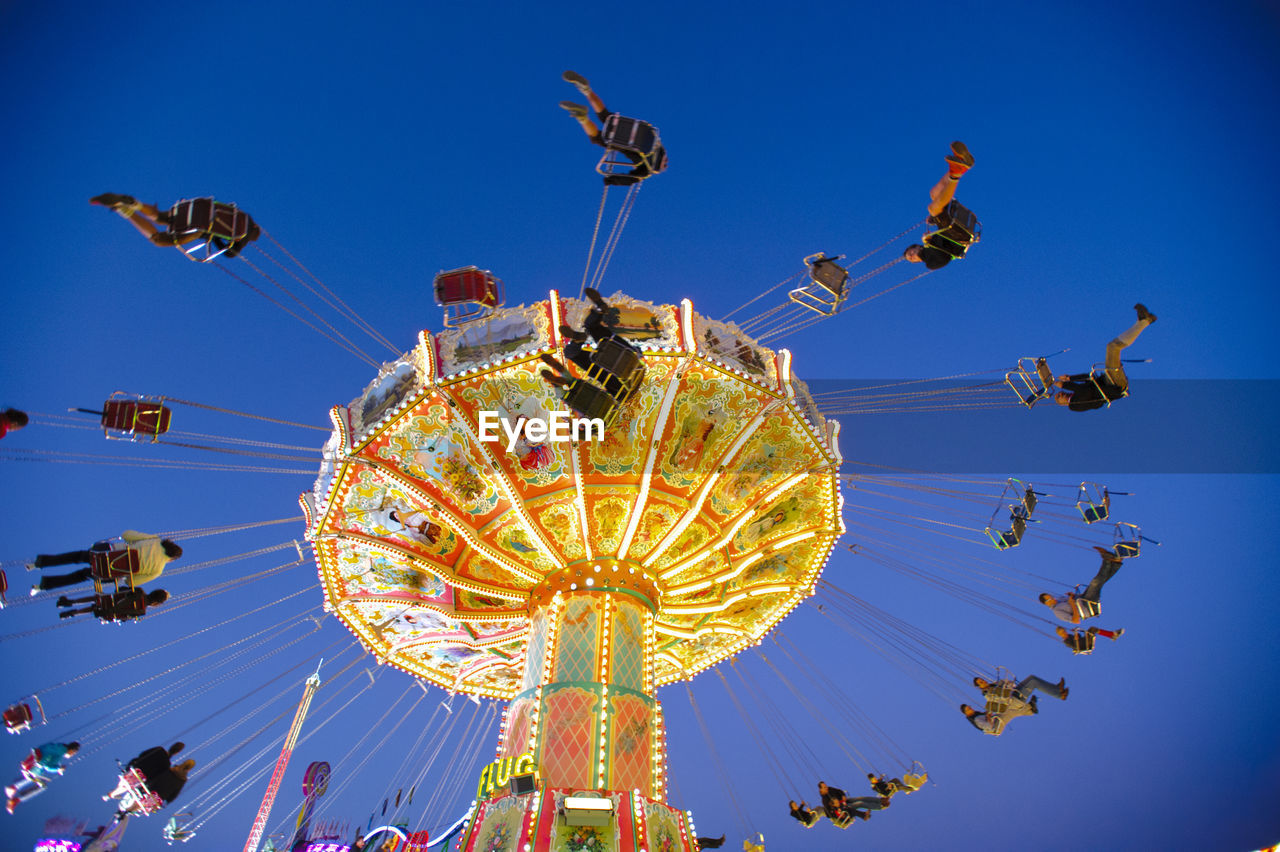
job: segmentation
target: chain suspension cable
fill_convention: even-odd
[[[219,566],[249,559],[266,554],[298,547],[293,540],[229,556],[204,561],[184,566],[180,568],[166,570],[165,576],[178,576],[204,569]]]
[[[805,678],[828,697],[828,706],[833,707],[849,721],[853,727],[859,728],[873,742],[879,747],[888,761],[910,769],[911,758],[867,712],[830,678],[824,677],[823,669],[787,636],[783,636],[781,631],[775,631],[774,644]],[[772,662],[767,660],[769,667],[781,678],[781,671]],[[791,646],[790,652],[786,646]]]
[[[0,460],[31,462],[82,464],[164,469],[197,470],[229,472],[270,473],[314,476],[315,469],[296,469],[249,465],[237,465],[209,462],[146,459],[96,454],[23,448],[0,448]]]
[[[322,649],[302,659],[277,674],[250,692],[245,693],[225,704],[166,739],[179,740],[246,699],[254,697],[268,687],[280,681],[298,669],[308,665],[312,661],[320,658],[331,649],[336,647],[345,640],[339,639]],[[193,747],[193,751],[197,748],[204,747],[217,739],[220,734],[216,734]],[[296,683],[290,683],[280,690],[277,696],[282,696],[290,691],[296,690]],[[243,715],[223,731],[228,731],[248,717]],[[272,698],[266,703],[273,703],[277,698]],[[313,635],[314,631],[307,635]]]
[[[163,689],[157,687],[126,704],[115,706],[108,712],[87,723],[83,723],[75,728],[81,738],[85,740],[95,740],[101,731],[117,727],[120,719],[133,715],[139,710],[160,702],[165,702],[169,700]],[[256,633],[230,644],[228,648],[237,646],[256,638],[257,641],[239,650],[218,658],[210,667],[201,670],[201,674],[207,673],[227,664],[273,640],[278,635],[278,631],[268,629]],[[174,673],[189,664],[183,663],[140,683],[118,690],[116,696],[147,683],[153,682]],[[67,715],[72,711],[65,711],[62,715]],[[265,634],[271,634],[261,638]]]
[[[273,285],[296,304],[299,308],[309,314],[328,331],[322,330],[296,313],[289,312],[323,335],[359,357],[377,370],[380,364],[327,320],[320,315],[286,287],[246,257],[241,256],[242,260],[260,276]]]
[[[760,709],[773,730],[775,736],[789,754],[791,760],[811,777],[821,777],[821,759],[805,739],[799,735],[789,715],[784,713],[777,703],[770,698],[770,692],[756,685],[744,666],[740,667],[734,665],[735,670],[751,695],[754,706]],[[799,791],[799,785],[794,785],[793,790]]]
[[[740,827],[744,835],[750,835],[756,830],[732,792],[736,786],[720,758],[715,746],[709,729],[693,694],[690,684],[685,682],[686,692],[697,723],[707,745],[712,761],[713,767],[721,783],[721,790],[725,792],[737,816]]]
[[[233,616],[218,623],[184,635],[165,643],[150,647],[136,654],[112,662],[39,690],[35,690],[32,694],[43,696],[60,688],[74,684],[122,665],[196,637],[253,614],[249,612]],[[318,604],[300,614],[299,619],[306,619],[306,613],[320,609]]]
[[[423,810],[424,816],[438,807],[439,798],[443,791],[451,786],[450,777],[459,767],[458,756],[465,742],[472,737],[472,729],[475,725],[476,738],[487,729],[478,724],[481,718],[483,708],[479,704],[474,709],[466,731],[458,740],[453,752],[444,768],[445,778],[440,784],[436,785]],[[473,759],[461,767],[464,772],[467,766],[473,765],[477,754],[474,742],[468,747]],[[489,712],[489,722],[493,719],[495,705],[491,703],[488,708]],[[456,779],[452,783],[458,783]]]
[[[375,369],[380,365],[356,347],[343,341],[340,335],[334,335],[324,330],[233,271],[222,263],[214,263],[215,267],[315,331],[363,361],[372,365]],[[243,261],[265,278],[275,284],[273,280],[244,257],[240,256]]]
[[[192,746],[192,751],[208,748],[238,728],[285,696],[297,695],[298,685],[295,680],[284,685],[278,692],[249,711],[235,719],[224,728]],[[325,659],[326,654],[343,643],[347,638],[340,638],[307,657],[298,661],[262,685],[257,692],[270,685],[307,666],[312,660]],[[353,646],[348,646],[332,658],[334,663],[346,656]],[[253,697],[252,693],[247,693],[226,705],[228,709],[249,697]],[[173,735],[178,739],[198,726],[194,725],[181,733]]]
[[[425,695],[420,695],[415,703],[409,707],[386,733],[382,740],[376,748],[380,750],[411,714]],[[305,799],[299,799],[292,809],[284,812],[278,822],[267,834],[271,834],[277,831],[300,812],[305,803]],[[405,691],[395,703],[399,703],[400,699],[408,695],[413,687],[407,687]]]
[[[268,763],[250,777],[234,791],[226,796],[208,812],[194,828],[202,825],[223,808],[273,769],[273,763]],[[304,744],[313,736],[371,687],[371,684],[365,686],[340,707],[317,725],[299,738],[298,745]],[[286,734],[282,734],[267,745],[267,750],[282,743]],[[335,699],[339,693],[335,692],[333,696],[316,710],[321,710]],[[329,680],[335,680],[348,670],[353,662]]]
[[[304,520],[304,516],[299,515],[292,517],[263,521],[171,531],[156,533],[159,537],[179,541],[201,538],[214,535],[288,523],[300,522]]]
[[[288,461],[308,462],[314,460],[310,458],[276,453],[271,453],[254,450],[240,449],[232,447],[220,447],[209,445],[186,442],[157,439],[154,443],[162,445],[244,457]]]
[[[821,711],[808,696],[803,695],[768,659],[766,655],[761,656],[788,688],[796,699],[827,733],[852,764],[864,771],[872,763],[868,759],[839,728],[834,725],[829,718],[829,714]]]
[[[604,274],[611,260],[634,205],[641,183],[636,183],[629,187],[606,244],[602,251],[593,280],[593,286],[598,289],[603,281]]]
[[[804,276],[807,273],[801,272],[788,277],[739,306],[721,317],[721,321],[728,321],[730,317],[779,289],[795,282]]]
[[[189,432],[171,430],[165,433],[167,438],[202,439],[240,446],[249,446],[276,449],[283,449],[315,454],[320,454],[322,450],[314,446],[297,445],[272,442],[207,433]],[[158,443],[167,443],[167,441],[161,441]],[[181,446],[186,446],[181,444],[175,444]]]
[[[732,688],[722,670],[717,666],[715,671],[753,739],[763,755],[780,791],[785,795],[789,795],[799,788],[792,779],[786,777],[786,773],[776,755]],[[736,666],[731,658],[730,663],[736,672]]]
[[[286,425],[330,434],[331,428],[264,416],[222,407],[169,397],[164,397],[164,401],[196,408],[282,425]]]
[[[124,713],[116,713],[105,726],[114,734],[104,735],[105,731],[95,731],[92,736],[86,734],[85,739],[93,741],[95,745],[87,754],[95,754],[107,746],[131,734],[132,727],[123,723],[142,715],[146,711],[158,705],[167,713],[190,703],[223,683],[236,678],[270,658],[309,638],[315,631],[294,638],[294,639],[212,679],[204,679],[197,688],[181,693],[181,699],[173,700],[166,691],[158,691],[137,701]],[[263,639],[219,661],[213,666],[205,670],[206,674],[243,656],[277,638],[278,634]]]
[[[77,711],[109,699],[129,690],[146,684],[199,661],[220,653],[228,648],[238,645],[259,634],[251,634],[251,637],[242,638],[221,648],[208,652],[193,659],[176,665],[160,673],[87,702],[81,704],[69,710],[50,716],[49,721],[63,718]],[[302,594],[310,592],[312,589],[303,589],[280,598],[270,603],[257,608],[246,614],[252,614],[278,605]],[[277,624],[273,629],[279,629]]]
[[[263,231],[264,235],[318,286],[322,292],[317,291],[266,251],[259,245],[255,247],[273,263],[309,290],[327,305],[345,317],[375,341],[397,355],[401,352],[388,338],[371,325],[286,248],[270,234]]]
[[[593,257],[608,196],[609,187],[606,183],[603,189],[596,219],[589,247],[588,254],[580,287],[579,299],[584,298],[588,279],[591,273]]]

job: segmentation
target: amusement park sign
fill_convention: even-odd
[[[502,758],[491,762],[481,772],[477,788],[477,798],[482,800],[487,798],[500,788],[508,784],[512,776],[534,772],[536,768],[533,753],[525,753],[515,757]]]

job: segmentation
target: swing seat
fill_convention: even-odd
[[[3,719],[6,730],[10,733],[17,734],[27,731],[32,727],[34,716],[29,705],[25,703],[19,703],[6,708],[3,712]]]
[[[805,257],[804,261],[808,267],[810,283],[790,291],[789,296],[791,301],[825,316],[831,316],[835,314],[847,296],[846,287],[848,280],[848,271],[836,262],[844,255],[828,258],[822,253]]]
[[[1134,524],[1126,522],[1119,522],[1114,526],[1113,541],[1113,550],[1118,558],[1137,558],[1141,552],[1141,544],[1144,540],[1158,546],[1160,543],[1141,534],[1140,528]]]
[[[1005,383],[1017,395],[1020,402],[1029,409],[1038,402],[1051,396],[1051,388],[1054,383],[1054,377],[1046,364],[1042,369],[1039,362],[1043,359],[1027,357],[1019,359],[1016,367],[1005,375]]]
[[[118,591],[110,595],[98,595],[93,605],[95,615],[104,623],[122,622],[139,618],[145,615],[147,604],[145,596],[127,591]]]
[[[852,825],[855,819],[854,815],[846,813],[839,817],[832,817],[830,820],[835,827],[842,829],[846,829]]]
[[[90,568],[91,576],[95,581],[119,583],[123,580],[128,587],[132,588],[131,577],[140,569],[140,558],[137,550],[130,548],[120,549],[91,551]]]
[[[159,400],[137,400],[109,399],[104,403],[101,418],[101,424],[107,438],[134,440],[150,439],[153,443],[158,436],[168,431],[170,427],[172,414],[169,408],[161,404]]]
[[[667,163],[667,153],[661,142],[657,128],[645,121],[615,114],[609,116],[602,129],[602,141],[606,150],[595,170],[607,178],[612,176],[633,178],[637,182],[665,170]],[[634,169],[639,169],[641,174],[630,174]]]
[[[251,240],[250,232],[256,228],[250,216],[230,203],[216,201],[212,198],[180,199],[168,212],[168,229],[181,244],[176,246],[190,259],[197,262],[210,262],[230,250],[234,244]],[[186,237],[196,237],[188,242]]]
[[[925,234],[921,241],[926,245],[944,252],[954,259],[962,259],[971,245],[979,241],[981,236],[981,227],[974,213],[953,199],[937,217],[930,217],[930,224],[935,225],[935,230]]]
[[[823,814],[815,811],[811,811],[807,820],[801,820],[802,827],[808,829],[813,827],[823,818]]]
[[[1097,639],[1096,635],[1087,631],[1074,631],[1071,649],[1073,655],[1091,655],[1095,648]]]
[[[120,774],[120,781],[126,786],[126,791],[120,798],[121,810],[131,810],[135,808],[141,815],[148,816],[155,813],[164,807],[164,801],[158,794],[151,791],[147,785],[144,778],[138,769],[130,768]]]
[[[598,418],[604,421],[607,427],[612,425],[617,415],[617,400],[602,388],[583,380],[577,380],[567,390],[564,395],[564,404],[583,417],[590,419]]]
[[[1016,547],[1020,544],[1021,536],[1015,534],[1015,530],[1005,531],[998,531],[988,526],[984,531],[987,536],[997,550],[1005,550]]]
[[[591,367],[588,373],[588,378],[600,385],[609,395],[619,402],[626,402],[641,384],[645,373],[645,367],[640,351],[616,337],[610,337],[601,342],[591,359]]]
[[[1077,508],[1081,513],[1085,523],[1090,524],[1100,521],[1105,520],[1109,517],[1109,508],[1105,506],[1090,504],[1086,507],[1082,504],[1077,504]]]
[[[482,270],[474,265],[453,270],[439,272],[432,281],[437,304],[445,308],[444,322],[446,327],[455,327],[487,317],[497,308],[504,304],[505,299],[502,281],[487,270]]]

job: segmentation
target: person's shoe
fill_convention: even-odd
[[[137,204],[136,200],[133,196],[109,193],[104,193],[90,199],[90,204],[103,206],[114,210],[118,208]]]
[[[586,119],[588,115],[588,108],[583,105],[568,101],[560,101],[559,106],[569,112],[575,119]]]
[[[23,564],[27,571],[32,571],[39,570],[39,566],[34,562],[28,562]]]
[[[19,801],[15,798],[9,798],[6,804],[6,809],[9,814],[13,814]]]
[[[955,141],[951,143],[951,149],[957,160],[952,160],[954,162],[958,161],[969,167],[973,166],[975,161],[967,146],[961,141]],[[946,159],[951,160],[950,156]]]
[[[1119,628],[1113,632],[1112,640],[1115,641],[1119,639],[1124,633],[1124,628]]]
[[[1064,701],[1067,700],[1069,693],[1069,688],[1067,687],[1060,681],[1061,692],[1059,698]]]
[[[1038,706],[1038,695],[1033,695],[1027,703],[1031,709],[1033,714],[1038,714],[1039,711]]]
[[[39,583],[33,584],[29,593],[30,597],[35,597],[43,591],[40,587]]]
[[[881,796],[879,799],[881,805],[885,808],[889,807],[891,803],[890,797],[886,796]]]
[[[864,821],[868,821],[871,817],[870,811],[864,810],[862,811],[856,812],[857,817]]]
[[[573,85],[584,95],[590,95],[592,90],[589,83],[586,78],[574,71],[570,70],[566,70],[562,75],[563,80]]]
[[[944,158],[951,166],[951,171],[953,175],[958,176],[963,174],[972,166],[961,158],[953,154],[949,155]]]
[[[569,339],[581,342],[587,340],[588,335],[584,332],[576,330],[567,325],[560,325],[559,330],[562,336]]]
[[[73,617],[76,613],[69,611],[59,612],[59,618],[68,618]]]
[[[1157,316],[1149,312],[1145,305],[1141,303],[1133,305],[1139,320],[1146,320],[1150,323],[1154,323],[1157,319]]]
[[[565,387],[572,383],[570,380],[554,373],[550,370],[545,369],[540,371],[541,377],[550,384],[557,387]]]
[[[56,604],[59,607],[69,607],[73,605],[70,600],[66,595],[58,597]]]
[[[543,352],[539,357],[542,361],[555,370],[558,375],[564,372],[564,365],[551,355]]]
[[[1113,550],[1101,546],[1095,545],[1093,547],[1104,559],[1113,560],[1118,558]]]
[[[609,305],[602,297],[600,293],[595,289],[587,286],[583,291],[586,298],[591,301],[594,305],[602,311],[609,311]]]

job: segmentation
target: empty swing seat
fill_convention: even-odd
[[[587,376],[599,385],[618,402],[624,402],[629,399],[642,382],[645,371],[643,357],[638,349],[615,337],[602,340],[591,359],[592,364]]]
[[[637,180],[662,172],[667,167],[667,155],[656,128],[648,122],[615,114],[608,116],[602,129],[602,139],[606,152],[597,166],[597,172],[605,176],[627,174]]]
[[[825,316],[831,316],[835,314],[846,297],[846,287],[848,280],[848,270],[837,263],[844,255],[829,258],[821,253],[804,258],[804,262],[808,266],[810,283],[790,291],[789,297],[791,301]]]
[[[19,703],[6,708],[3,712],[3,721],[6,729],[9,733],[18,734],[30,729],[34,718],[32,711],[29,705],[25,703]]]
[[[171,421],[171,410],[158,402],[150,401],[113,399],[105,402],[101,416],[101,424],[108,438],[121,438],[128,437],[134,440],[145,437],[153,439],[169,430]]]
[[[925,234],[922,241],[929,246],[944,252],[954,259],[962,259],[972,244],[979,241],[981,236],[981,226],[975,214],[953,199],[937,217],[930,217],[930,224],[935,225],[935,230]]]
[[[225,253],[235,244],[251,239],[250,232],[254,227],[251,217],[231,203],[219,202],[211,197],[179,200],[168,212],[168,229],[178,238],[194,236],[198,240],[177,246],[191,259],[200,262],[208,262]]]
[[[488,270],[482,270],[474,265],[453,270],[440,272],[434,277],[433,286],[437,304],[445,308],[445,326],[450,327],[484,318],[504,302],[502,282]]]

